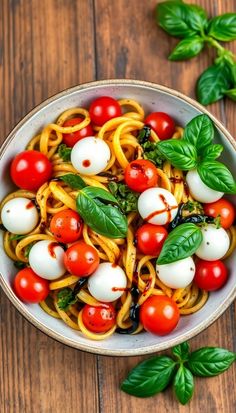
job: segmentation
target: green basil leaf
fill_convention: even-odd
[[[148,125],[144,125],[143,129],[141,129],[137,137],[137,139],[140,144],[141,145],[148,141],[149,141],[151,134],[151,129]]]
[[[192,144],[183,140],[171,139],[170,140],[160,141],[157,145],[159,151],[173,166],[182,170],[189,170],[195,168],[197,164],[197,153],[195,148]]]
[[[172,348],[172,354],[180,361],[186,361],[188,359],[189,353],[189,346],[188,342],[184,342]]]
[[[205,147],[211,144],[214,137],[214,128],[212,120],[207,115],[203,114],[204,115],[199,115],[193,118],[186,126],[184,130],[184,133],[183,140],[188,142],[195,146],[198,152]]]
[[[197,35],[192,37],[188,37],[180,41],[169,56],[169,60],[173,61],[180,60],[189,59],[195,56],[200,53],[204,46],[204,39]]]
[[[215,376],[227,370],[232,364],[236,359],[236,353],[234,353],[222,348],[212,347],[206,347],[197,350],[191,353],[188,362],[188,366],[192,373],[196,376],[204,377],[208,377]]]
[[[201,7],[197,5],[193,5],[185,4],[185,6],[187,10],[187,16],[186,16],[189,26],[194,30],[200,33],[206,28],[208,20],[207,19],[207,15],[205,10]]]
[[[153,142],[147,141],[142,144],[141,145],[143,149],[143,158],[152,162],[159,168],[161,168],[165,159],[161,154],[159,150],[158,149],[158,144],[157,142]]]
[[[63,289],[59,291],[57,295],[58,301],[58,307],[63,310],[66,311],[67,311],[69,307],[77,302],[77,297],[73,294],[73,290],[69,288],[63,288]]]
[[[223,150],[224,149],[222,145],[218,144],[212,144],[214,145],[210,145],[205,148],[204,149],[202,153],[203,160],[205,161],[214,160],[220,156]]]
[[[178,37],[185,37],[193,35],[195,32],[189,25],[188,13],[187,9],[186,4],[180,2],[174,1],[166,1],[157,4],[156,11],[156,19],[158,24],[168,33],[173,36]]]
[[[208,28],[208,34],[218,40],[223,41],[228,41],[235,40],[236,38],[236,13],[225,13],[225,14],[218,16],[217,16],[210,20]]]
[[[118,207],[118,203],[115,197],[107,191],[100,188],[92,187],[86,187],[81,189],[77,197],[76,202],[78,212],[84,221],[91,229],[100,234],[112,238],[126,238],[128,228],[127,224],[127,220]]]
[[[203,161],[198,165],[197,170],[199,174],[202,181],[209,187],[217,191],[223,192],[229,194],[236,194],[236,183],[231,173],[225,165],[217,161]]]
[[[180,366],[175,376],[174,381],[174,388],[175,394],[180,403],[184,405],[188,402],[189,402],[192,397],[194,390],[194,381],[193,376],[190,370],[183,365],[180,365]]]
[[[26,235],[24,235],[12,234],[10,237],[10,241],[19,240],[20,240],[26,237]]]
[[[196,225],[192,223],[185,223],[181,224],[172,231],[168,235],[164,243],[160,254],[157,260],[157,264],[159,265],[171,263],[191,256],[193,255],[200,245],[202,241],[203,237],[200,228]]]
[[[121,385],[121,390],[129,394],[139,397],[149,397],[154,395],[159,392],[163,391],[168,385],[172,378],[176,363],[169,357],[165,356],[157,356],[144,361],[139,364],[130,372],[128,376]]]
[[[108,187],[109,191],[113,194],[117,201],[122,212],[126,213],[126,214],[133,211],[137,211],[137,203],[139,195],[138,193],[133,191],[126,185],[121,183],[111,182],[108,185]]]
[[[64,144],[60,144],[58,149],[58,153],[60,157],[61,158],[66,162],[70,162],[71,160],[71,154],[72,148],[68,147]]]
[[[206,69],[199,78],[197,82],[197,97],[200,103],[204,105],[207,105],[215,102],[222,98],[227,90],[229,89],[231,84],[230,81],[230,74],[227,65],[215,64]]]
[[[73,189],[77,190],[82,189],[87,186],[87,185],[83,179],[78,175],[74,174],[65,174],[67,175],[59,176],[58,179],[62,180],[69,186]]]
[[[236,101],[236,88],[232,89],[230,89],[225,92],[225,95],[231,99],[231,100]]]

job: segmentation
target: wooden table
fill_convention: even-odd
[[[33,107],[48,97],[67,87],[96,79],[117,78],[128,78],[148,80],[172,87],[193,97],[196,78],[211,62],[212,51],[206,49],[201,57],[187,62],[169,63],[166,57],[176,42],[156,26],[153,14],[156,0],[143,1],[131,0],[0,0],[0,117],[0,136],[2,141],[17,122]],[[139,399],[126,395],[119,390],[119,384],[133,366],[145,357],[121,358],[98,357],[69,348],[49,338],[28,323],[14,308],[2,292],[1,294],[0,369],[0,413],[71,413],[97,413],[133,413],[150,412],[232,413],[236,411],[236,366],[226,373],[216,378],[196,380],[196,392],[190,404],[184,408],[176,402],[170,389],[150,399]],[[192,348],[209,345],[216,345],[236,350],[235,329],[235,308],[233,304],[221,318],[199,336],[190,341]],[[236,133],[235,114],[235,103],[222,101],[208,108],[228,127],[232,134]],[[205,7],[211,15],[236,10],[236,0],[194,1]]]

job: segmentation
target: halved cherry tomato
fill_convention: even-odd
[[[91,306],[87,304],[84,307],[82,311],[82,319],[84,324],[87,329],[93,332],[98,333],[104,333],[111,329],[115,325],[116,319],[116,311],[111,303],[105,303],[107,304],[102,304],[98,306]]]
[[[142,192],[149,188],[157,186],[158,178],[157,170],[154,164],[147,160],[139,159],[141,160],[135,160],[128,164],[125,170],[124,178],[127,185],[133,190],[137,192]]]
[[[77,131],[72,133],[63,134],[63,141],[67,146],[72,147],[80,140],[86,137],[93,136],[94,136],[94,132],[92,127],[91,124],[90,124],[80,130]],[[67,127],[71,126],[71,127],[79,124],[82,122],[82,118],[78,117],[67,120],[67,121],[64,122],[63,127]]]
[[[135,238],[137,242],[137,246],[140,251],[144,254],[147,255],[158,256],[160,253],[164,242],[168,234],[167,230],[162,226],[149,224],[145,224],[140,227],[137,230]]]
[[[38,151],[32,150],[27,150],[18,154],[14,159],[11,164],[10,172],[13,182],[20,188],[32,191],[36,191],[42,185],[50,179],[52,172],[52,164],[44,154]]]
[[[54,236],[57,241],[64,243],[71,243],[76,241],[80,238],[82,231],[83,226],[82,224],[82,220],[78,213],[70,209],[65,210],[61,211],[54,215],[50,223],[50,230]]]
[[[89,109],[90,118],[95,125],[101,126],[109,120],[113,118],[118,117],[122,115],[121,108],[119,104],[116,100],[112,98],[107,96],[102,96],[104,97],[100,97],[93,101]]]
[[[180,317],[179,310],[175,302],[170,298],[166,296],[162,295],[153,295],[155,296],[148,297],[146,301],[141,305],[140,310],[140,320],[143,325],[145,330],[151,333],[156,334],[161,336],[170,333],[177,325]]]
[[[83,241],[78,241],[78,242],[69,247],[65,253],[64,258],[64,262],[65,266],[70,273],[76,276],[81,277],[85,277],[90,275],[96,270],[98,266],[100,261],[98,253],[95,248],[87,244]]]
[[[175,131],[175,123],[173,119],[167,114],[163,112],[154,112],[149,115],[148,115],[144,121],[145,125],[149,126],[155,131],[161,141],[162,140],[170,139],[173,135]]]
[[[212,203],[208,203],[203,205],[205,214],[214,217],[220,216],[220,221],[221,225],[224,229],[228,229],[233,223],[235,219],[236,214],[234,205],[226,199],[222,198],[217,201]]]
[[[24,268],[17,273],[13,282],[13,287],[16,294],[22,301],[30,303],[38,303],[44,300],[48,296],[49,292],[49,282],[45,279],[42,278],[35,274],[31,268]]]
[[[217,290],[223,286],[226,282],[228,277],[228,271],[225,265],[222,261],[218,260],[212,261],[207,261],[199,259],[196,264],[196,270],[195,274],[194,281],[198,287],[207,291],[212,291]]]

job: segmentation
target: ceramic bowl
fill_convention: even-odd
[[[9,163],[15,155],[24,149],[28,142],[44,125],[54,121],[66,109],[77,106],[88,107],[91,101],[100,96],[104,95],[111,96],[118,99],[126,97],[135,99],[142,104],[146,112],[161,111],[166,112],[172,116],[178,124],[183,126],[198,114],[205,113],[210,116],[216,126],[216,140],[225,146],[223,160],[236,176],[236,143],[221,123],[216,119],[203,107],[193,100],[174,90],[158,85],[141,81],[127,80],[108,80],[83,84],[64,91],[50,98],[35,108],[17,125],[4,142],[0,152],[0,199],[13,190],[9,175]],[[69,346],[82,350],[98,354],[120,356],[128,356],[152,353],[165,349],[191,338],[205,329],[219,317],[227,308],[236,296],[236,254],[228,260],[227,265],[230,270],[230,276],[226,285],[218,291],[211,294],[205,306],[195,314],[182,317],[176,329],[169,335],[160,337],[144,332],[137,335],[122,335],[116,334],[104,341],[90,341],[80,333],[71,329],[61,321],[51,317],[42,310],[38,304],[30,305],[22,303],[14,294],[11,287],[11,283],[16,271],[11,260],[5,255],[2,244],[2,230],[1,234],[0,245],[0,279],[2,287],[8,297],[21,314],[35,326],[51,337]]]

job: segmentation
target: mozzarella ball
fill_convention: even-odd
[[[98,174],[103,171],[106,167],[110,159],[111,154],[109,146],[105,143],[102,139],[94,137],[87,137],[80,140],[76,143],[72,149],[71,156],[71,161],[74,168],[80,173],[86,175],[94,175]]]
[[[193,257],[189,257],[169,264],[159,265],[157,263],[156,267],[157,275],[162,282],[167,286],[174,289],[187,287],[192,281],[194,277],[195,273],[195,264],[192,258]]]
[[[215,225],[209,225],[200,229],[203,236],[203,240],[199,247],[195,253],[199,258],[209,261],[219,260],[225,255],[229,248],[230,244],[230,240],[228,235],[225,229],[221,228],[217,229]]]
[[[111,302],[119,298],[123,293],[127,285],[127,278],[122,268],[117,265],[110,263],[106,262],[99,265],[96,271],[89,277],[88,282],[88,287],[89,291],[93,297],[99,301],[104,302]]]
[[[36,226],[39,218],[37,209],[34,203],[30,200],[26,198],[21,197],[12,199],[5,204],[2,209],[1,214],[1,219],[4,226],[7,230],[15,234],[23,235],[28,233],[32,231]]]
[[[220,199],[224,194],[224,193],[212,189],[206,185],[205,184],[201,179],[197,171],[198,170],[192,170],[187,173],[186,177],[186,181],[188,185],[191,196],[196,200],[203,203],[209,203],[214,202]]]
[[[175,217],[177,213],[178,209],[178,205],[176,200],[173,194],[167,190],[162,188],[150,188],[143,192],[140,196],[138,200],[138,210],[142,218],[148,222],[155,225],[164,225],[172,221]]]
[[[62,276],[66,271],[64,264],[64,251],[62,247],[58,243],[48,240],[42,240],[33,245],[30,251],[29,256],[29,262],[30,266],[34,272],[42,278],[50,280],[54,280]]]

